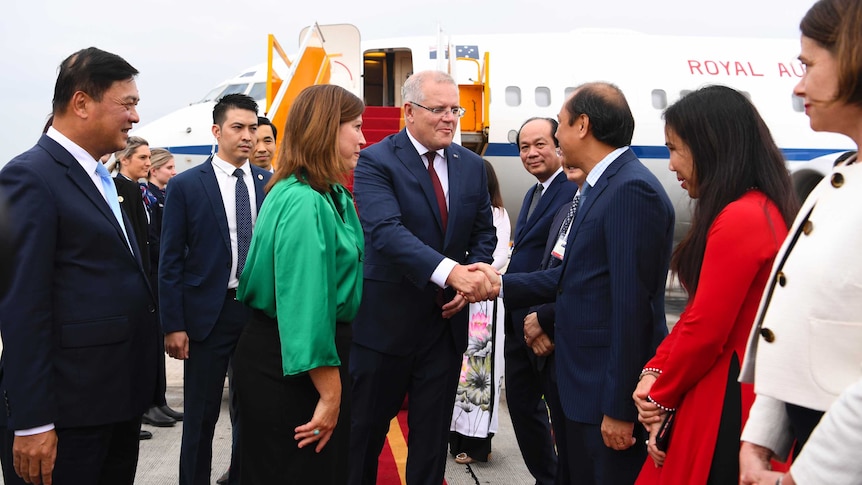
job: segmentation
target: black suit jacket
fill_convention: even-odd
[[[144,207],[140,185],[136,182],[128,179],[122,175],[118,175],[114,178],[121,207],[133,228],[134,232],[128,236],[135,238],[137,244],[140,249],[142,264],[147,275],[150,276],[150,258],[148,244],[148,238],[149,226],[145,207]]]
[[[44,135],[33,148],[12,160],[0,172],[0,188],[9,199],[9,211],[13,214],[12,237],[19,252],[14,267],[14,279],[10,290],[0,304],[0,329],[4,345],[0,368],[0,390],[4,396],[5,412],[0,413],[0,424],[16,431],[53,423],[58,427],[83,427],[123,421],[138,417],[156,400],[156,379],[159,333],[153,297],[140,261],[140,249],[132,238],[133,254],[110,207],[82,166],[58,143]],[[126,232],[134,234],[126,218]]]

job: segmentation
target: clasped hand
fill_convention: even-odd
[[[476,263],[466,266],[462,265],[458,265],[454,267],[447,280],[447,284],[451,286],[465,299],[471,303],[486,300],[494,300],[499,294],[502,280],[499,273],[491,266],[485,263]]]

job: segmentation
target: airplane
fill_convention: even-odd
[[[636,125],[631,148],[660,180],[678,212],[674,239],[679,242],[690,226],[691,201],[668,166],[669,153],[664,145],[663,110],[687,93],[704,85],[723,84],[741,91],[755,104],[787,161],[801,201],[830,169],[835,159],[855,146],[847,137],[811,131],[802,101],[791,92],[805,71],[798,59],[799,39],[712,38],[650,35],[626,30],[580,29],[565,33],[482,35],[443,35],[438,26],[438,35],[360,41],[358,28],[348,24],[313,25],[301,32],[298,54],[291,60],[271,34],[267,62],[244,70],[219,84],[200,100],[133,131],[148,140],[151,146],[162,146],[173,152],[179,172],[204,161],[216,148],[211,132],[212,108],[219,97],[236,92],[250,95],[266,107],[261,114],[271,117],[277,126],[282,126],[291,100],[306,85],[323,82],[338,84],[360,96],[366,102],[363,130],[370,144],[403,127],[400,86],[411,73],[430,68],[450,72],[459,84],[461,105],[466,109],[456,141],[482,155],[494,165],[511,218],[516,218],[525,193],[536,180],[523,168],[514,139],[523,121],[534,116],[555,117],[567,96],[582,82],[611,81],[623,90],[633,113]]]

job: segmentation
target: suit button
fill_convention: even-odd
[[[562,295],[563,294],[563,290],[562,287],[559,287],[557,291],[558,295]]]
[[[148,307],[148,312],[150,313],[154,313],[155,311],[155,307],[151,305],[149,306]]]
[[[813,229],[813,223],[809,220],[808,220],[803,224],[802,228],[802,232],[806,235],[810,235]]]
[[[780,272],[776,275],[777,283],[782,287],[786,286],[787,280],[786,275],[782,272]]]
[[[831,185],[836,188],[840,188],[844,183],[844,178],[842,174],[840,173],[836,173],[832,175],[831,180]]]
[[[772,330],[768,328],[761,328],[760,333],[763,338],[767,343],[771,343],[775,341],[775,336]]]

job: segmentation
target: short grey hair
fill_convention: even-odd
[[[408,77],[402,88],[402,96],[403,102],[413,102],[420,103],[424,102],[424,93],[422,89],[423,85],[427,82],[442,83],[449,83],[457,88],[457,84],[453,78],[445,72],[433,70],[427,70],[415,73]]]

